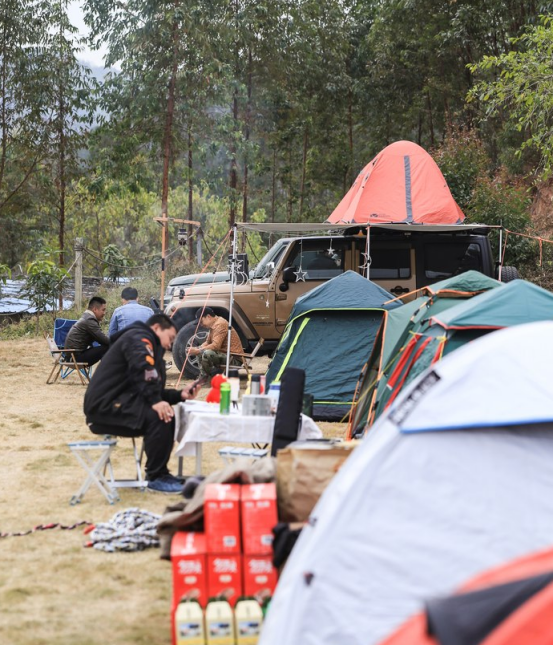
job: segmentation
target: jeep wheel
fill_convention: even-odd
[[[516,279],[519,279],[519,275],[518,271],[515,267],[511,266],[503,266],[501,269],[501,282],[506,283]]]
[[[203,343],[206,339],[209,331],[203,327],[196,329],[197,325],[196,321],[192,321],[182,327],[177,336],[173,345],[173,356],[175,364],[178,370],[181,371],[186,360],[186,364],[184,371],[184,375],[189,378],[194,379],[198,377],[200,370],[200,355],[190,356],[186,359],[188,351],[191,346],[197,346]]]

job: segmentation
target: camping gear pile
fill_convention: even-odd
[[[250,484],[245,485],[213,483],[206,485],[204,496],[204,532],[177,532],[173,538],[171,546],[171,556],[173,571],[173,597],[172,618],[174,643],[190,643],[190,638],[206,633],[206,643],[235,643],[235,637],[241,642],[257,642],[261,620],[261,606],[270,599],[277,581],[277,573],[272,564],[272,529],[277,523],[276,487],[274,483]],[[257,601],[259,613],[245,612],[249,627],[247,635],[241,632],[241,621],[237,621],[236,629],[233,623],[233,609],[240,613],[239,602],[245,596]],[[195,630],[191,633],[191,615],[198,612],[197,604],[202,611],[194,618]],[[209,605],[210,598],[222,603],[216,607]],[[249,635],[250,640],[239,640],[241,636]],[[211,640],[214,635],[224,640]]]
[[[517,325],[489,333],[457,349],[422,372],[401,390],[389,408],[384,411],[323,493],[284,568],[262,630],[260,645],[288,643],[327,645],[340,642],[369,645],[379,643],[420,610],[426,600],[455,593],[463,583],[483,571],[552,547],[552,398],[553,325],[551,321]],[[542,567],[489,579],[514,584],[511,594],[504,589],[490,590],[493,602],[480,602],[481,596],[462,599],[467,622],[483,627],[482,635],[494,634],[503,615],[505,640],[490,640],[496,644],[552,642],[551,574],[551,552],[542,557]],[[433,611],[434,639],[428,643],[486,642],[482,639],[449,641],[442,639],[445,611]],[[525,608],[524,617],[532,616],[538,602],[543,611],[537,624],[527,620],[527,633],[517,606]],[[517,284],[507,291],[509,285],[495,288],[472,301],[499,293],[517,293]],[[498,611],[497,593],[503,598],[503,611]],[[527,637],[510,639],[520,628]],[[420,641],[400,638],[390,643]],[[505,600],[517,596],[520,604]]]

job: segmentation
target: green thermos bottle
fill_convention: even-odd
[[[220,387],[220,414],[230,414],[231,392],[231,385],[227,382],[223,382]]]

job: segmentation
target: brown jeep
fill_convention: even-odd
[[[322,283],[350,269],[368,275],[366,259],[367,243],[365,228],[351,228],[343,235],[282,238],[275,243],[242,284],[235,285],[232,322],[242,341],[245,351],[250,351],[260,337],[264,339],[263,351],[272,351],[277,345],[286,325],[290,312],[297,298]],[[397,297],[426,285],[472,269],[495,278],[495,268],[487,229],[468,226],[450,227],[397,227],[372,229],[369,248],[369,278]],[[165,310],[176,321],[179,332],[172,351],[176,365],[181,370],[191,343],[198,344],[204,341],[207,333],[206,329],[196,329],[194,314],[199,307],[209,306],[219,315],[229,318],[231,283],[227,280],[181,289],[179,296],[171,301]],[[199,369],[197,357],[188,357],[184,373],[191,378],[196,378]],[[517,277],[517,272],[511,267],[503,267],[503,281]]]

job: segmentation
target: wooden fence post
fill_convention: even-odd
[[[74,246],[75,254],[75,268],[74,275],[75,289],[74,304],[78,310],[82,307],[83,294],[83,286],[82,282],[83,276],[82,257],[84,245],[84,241],[83,238],[76,238]]]

